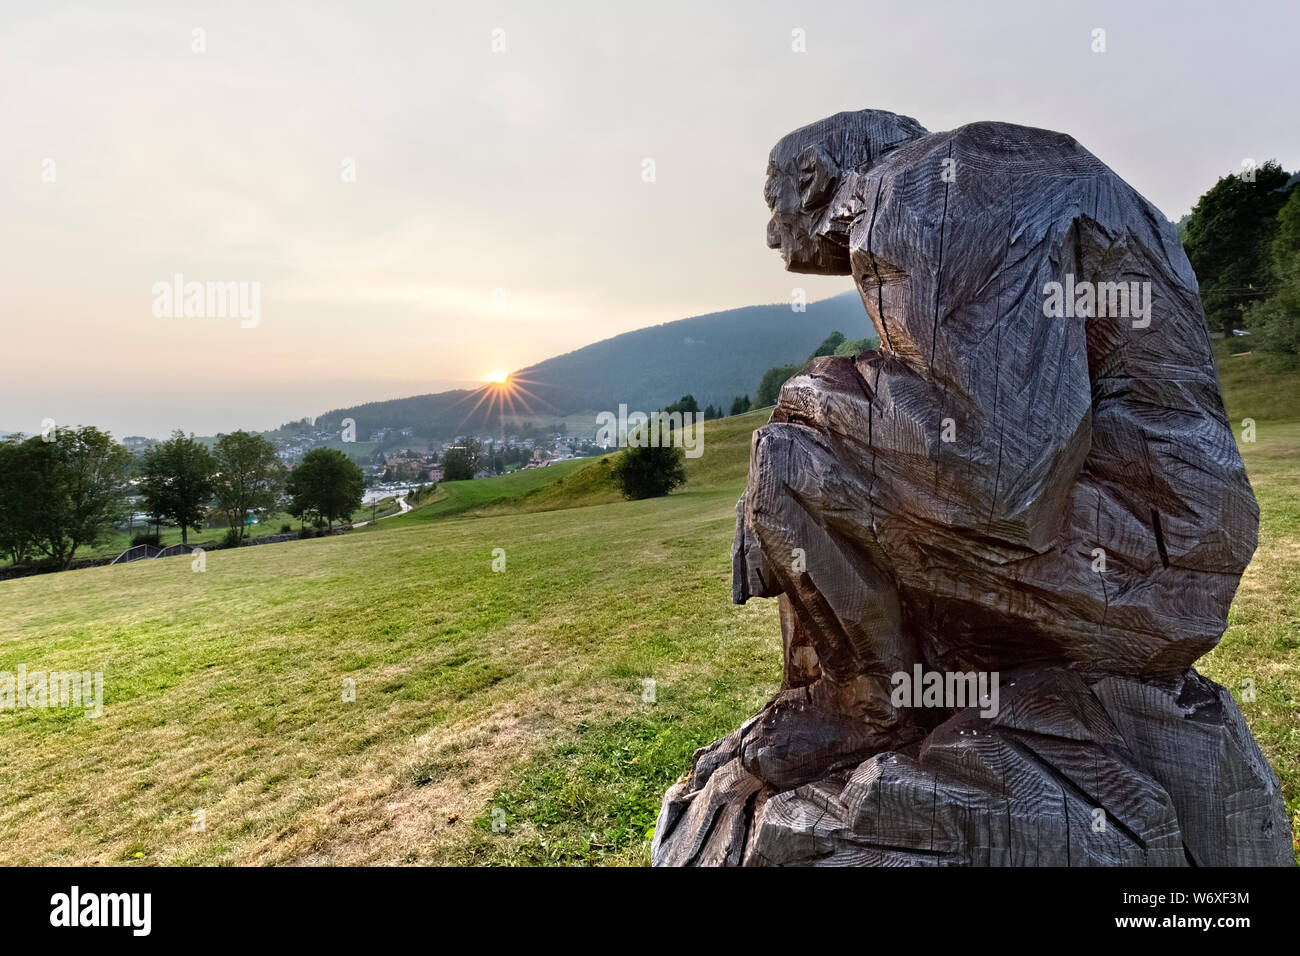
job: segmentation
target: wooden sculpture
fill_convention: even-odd
[[[770,703],[734,733],[697,753],[691,771],[665,795],[651,855],[658,865],[887,864],[1286,864],[1294,858],[1280,787],[1229,693],[1190,668],[1221,637],[1232,595],[1256,545],[1258,509],[1226,417],[1194,274],[1171,224],[1122,179],[1066,134],[988,121],[931,134],[909,117],[869,110],[837,115],[784,136],[771,153],[765,192],[772,215],[767,238],[793,272],[852,275],[882,346],[855,358],[828,357],[786,382],[770,423],[755,432],[733,549],[733,599],[779,598],[784,682]]]

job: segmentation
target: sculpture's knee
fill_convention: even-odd
[[[742,605],[749,597],[774,597],[787,589],[773,562],[785,563],[785,556],[777,553],[775,539],[781,534],[782,522],[779,516],[788,508],[781,499],[786,497],[786,470],[794,439],[784,433],[787,426],[769,425],[756,430],[751,441],[751,461],[747,490],[738,502],[736,531],[732,547],[733,577],[732,601]]]
[[[761,555],[763,584],[790,594],[813,640],[824,672],[837,679],[849,679],[863,673],[888,673],[911,664],[916,656],[902,633],[899,599],[892,577],[867,559],[869,527],[828,521],[828,503],[843,500],[839,488],[856,478],[845,474],[820,434],[807,426],[778,422],[756,432],[752,448],[750,483],[744,499],[738,540],[748,544],[739,553]],[[755,568],[757,560],[747,557],[745,569]]]
[[[818,485],[822,478],[834,472],[838,467],[821,437],[810,427],[793,423],[773,422],[757,430],[752,440],[750,470],[747,493],[749,513],[755,521],[770,524],[788,512],[793,492],[803,501],[820,497]]]

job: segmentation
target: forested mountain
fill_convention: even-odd
[[[875,335],[856,290],[808,305],[805,313],[794,312],[788,304],[751,306],[689,318],[628,332],[544,361],[511,374],[531,395],[529,413],[538,423],[557,416],[616,409],[623,402],[633,410],[657,410],[687,393],[694,395],[702,408],[707,404],[728,407],[735,395],[754,394],[764,373],[772,366],[801,361],[833,331],[840,330],[851,339]],[[417,435],[440,438],[495,425],[495,410],[489,414],[487,401],[474,410],[482,395],[474,390],[458,390],[360,405],[328,412],[316,421],[331,428],[347,417],[355,419],[359,438],[381,428],[412,428]]]

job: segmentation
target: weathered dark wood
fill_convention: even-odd
[[[1172,683],[1114,676],[1090,682],[1064,668],[1006,673],[1001,713],[990,722],[969,709],[953,715],[918,745],[881,752],[850,767],[830,770],[801,786],[775,789],[747,772],[733,738],[667,793],[657,829],[653,857],[658,865],[744,864],[749,865],[1290,865],[1292,858],[1290,831],[1277,782],[1226,691],[1192,671]]]
[[[788,135],[772,150],[765,193],[772,211],[767,238],[791,271],[853,275],[882,346],[855,359],[827,357],[786,383],[770,423],[754,434],[748,487],[738,506],[732,599],[780,596],[784,670],[781,693],[747,725],[698,754],[692,772],[666,796],[653,851],[655,863],[1283,863],[1291,860],[1291,838],[1277,783],[1228,694],[1189,669],[1222,635],[1231,598],[1256,545],[1258,510],[1223,407],[1195,278],[1171,224],[1112,171],[1065,134],[993,122],[937,134],[891,112],[838,114]],[[992,720],[960,707],[919,708],[890,700],[894,674],[924,671],[1001,673],[1002,708]],[[1054,313],[1050,284],[1102,293]],[[1007,672],[1026,668],[1016,688],[1005,685]],[[1133,300],[1106,296],[1122,282]],[[1113,825],[1094,829],[1097,808]]]

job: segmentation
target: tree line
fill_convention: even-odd
[[[701,410],[696,399],[692,394],[687,394],[677,401],[666,406],[662,411],[669,412],[683,412],[702,413],[704,420],[712,420],[742,414],[750,410],[751,400],[748,394],[741,396],[735,396],[728,410],[724,410],[724,405],[720,403],[717,407],[710,403]]]
[[[1230,337],[1240,328],[1252,333],[1252,348],[1295,358],[1300,355],[1300,187],[1300,175],[1288,174],[1278,163],[1273,161],[1220,178],[1198,201],[1191,213],[1180,225],[1184,247],[1198,279],[1202,301],[1210,328]]]
[[[364,493],[364,477],[359,467],[341,451],[325,448],[309,450],[298,465],[289,470],[279,459],[272,444],[261,436],[242,431],[218,435],[212,448],[178,430],[169,439],[146,451],[140,463],[138,489],[142,510],[157,522],[168,521],[180,529],[183,543],[188,543],[188,529],[200,529],[214,511],[224,516],[227,526],[226,545],[239,545],[245,538],[250,517],[282,510],[299,519],[323,523],[331,530],[334,522],[349,516],[360,506]]]
[[[114,526],[137,508],[160,528],[163,521],[177,525],[186,544],[189,530],[202,528],[216,513],[227,523],[226,545],[237,545],[243,542],[250,516],[284,510],[295,517],[331,526],[360,507],[365,482],[360,468],[343,453],[332,449],[313,449],[292,469],[286,468],[267,439],[241,430],[218,436],[211,448],[179,430],[137,458],[105,432],[90,426],[56,428],[37,436],[11,435],[0,441],[0,549],[16,566],[40,560],[64,569],[70,566],[78,550],[100,544],[112,535]]]

